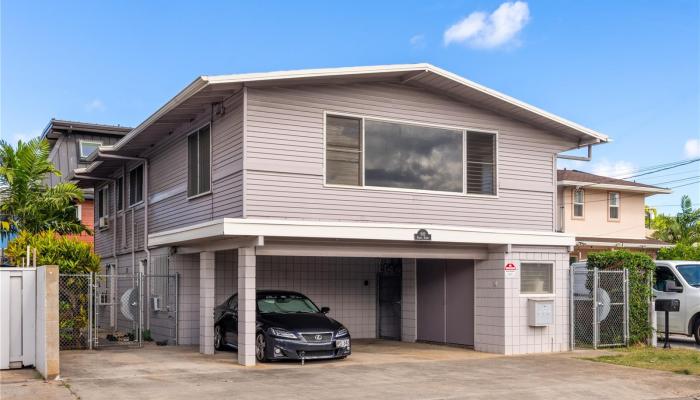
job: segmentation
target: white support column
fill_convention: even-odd
[[[199,351],[203,354],[214,354],[214,319],[215,295],[215,252],[200,252],[200,266],[199,277],[200,285],[199,294],[200,298],[199,315]]]
[[[248,248],[238,248],[238,363],[245,366],[251,366],[255,365],[256,304],[256,255],[254,246]]]
[[[404,258],[402,261],[402,287],[401,320],[401,340],[407,342],[415,342],[417,339],[417,307],[416,276],[416,259]]]

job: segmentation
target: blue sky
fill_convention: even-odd
[[[615,142],[595,148],[593,163],[567,163],[568,166],[620,177],[638,168],[700,156],[700,2],[696,1],[529,1],[509,4],[502,1],[298,2],[70,1],[66,2],[6,0],[1,2],[1,75],[0,136],[11,142],[39,134],[51,117],[136,126],[198,75],[255,72],[302,68],[428,62],[611,136]],[[646,201],[666,213],[676,213],[681,194],[690,194],[694,202],[700,202],[700,184],[678,188],[674,194],[653,196]],[[700,175],[700,162],[642,179],[649,184],[687,178],[664,186],[695,182],[691,177]]]

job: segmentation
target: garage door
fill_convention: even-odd
[[[417,295],[418,339],[426,341],[466,345],[473,345],[474,339],[474,263],[470,260],[417,260]]]

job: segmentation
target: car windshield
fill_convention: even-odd
[[[262,314],[275,313],[289,314],[290,313],[318,313],[320,312],[316,305],[309,299],[301,295],[289,294],[267,294],[258,297],[257,302],[258,311]]]
[[[679,272],[683,277],[688,284],[695,287],[700,287],[700,264],[687,264],[685,265],[677,265],[676,267]]]

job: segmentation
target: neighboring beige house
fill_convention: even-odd
[[[635,182],[601,176],[575,170],[558,170],[558,231],[576,235],[576,246],[571,254],[572,261],[585,260],[590,252],[622,248],[644,252],[655,257],[659,248],[668,247],[667,243],[648,237],[648,231],[645,226],[645,198],[655,194],[669,194],[671,190]]]

